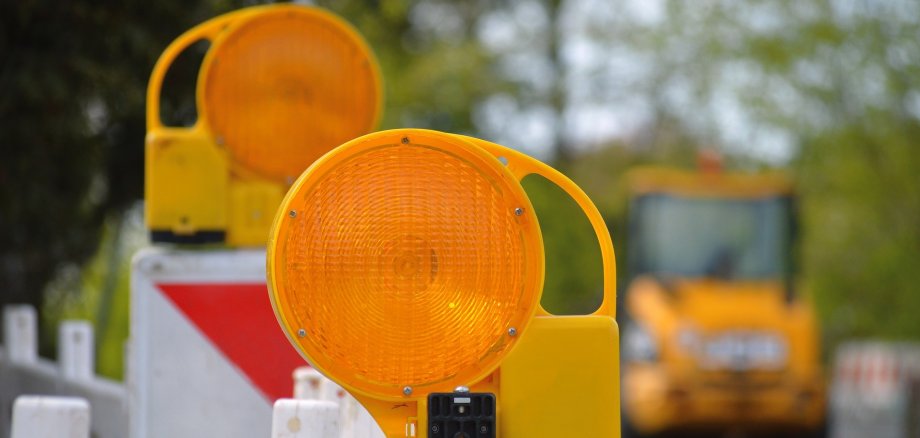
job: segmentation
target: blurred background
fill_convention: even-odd
[[[343,0],[315,2],[349,20],[374,48],[383,69],[386,97],[382,128],[419,127],[473,135],[515,148],[552,164],[579,184],[599,207],[612,232],[617,252],[621,296],[629,284],[629,202],[631,195],[625,176],[632,167],[651,164],[694,171],[701,150],[718,152],[726,172],[780,171],[792,179],[797,201],[797,237],[787,252],[797,294],[812,304],[820,331],[821,359],[827,364],[837,345],[851,339],[916,340],[920,337],[920,140],[920,3],[906,0],[750,0],[746,1],[586,0],[452,1],[434,0]],[[128,331],[128,276],[131,255],[148,242],[142,219],[145,87],[160,51],[183,31],[208,18],[255,2],[214,0],[106,1],[77,0],[55,4],[25,0],[0,4],[0,304],[30,302],[42,310],[42,352],[52,355],[56,322],[64,318],[85,317],[96,322],[99,373],[121,379],[123,343]],[[574,203],[546,181],[531,177],[523,181],[537,208],[547,247],[547,278],[544,305],[554,313],[588,313],[599,304],[601,274],[596,239]],[[179,122],[194,120],[195,53],[189,53],[186,68],[173,71],[166,84],[165,116]]]

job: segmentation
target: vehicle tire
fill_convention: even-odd
[[[621,422],[621,438],[643,438],[643,435],[638,432],[635,428],[630,420],[625,410],[621,408],[620,414]]]

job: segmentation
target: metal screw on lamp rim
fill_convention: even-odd
[[[512,327],[508,329],[508,332],[509,336],[515,336],[517,333],[517,331],[515,327]]]
[[[401,140],[402,144],[409,144],[410,142],[409,138],[407,137],[403,137]]]
[[[297,216],[297,212],[295,210],[291,210],[289,213],[289,215],[291,218],[295,218]]]
[[[464,386],[457,386],[454,390],[455,393],[469,393],[470,391],[468,387]]]
[[[519,207],[518,207],[514,209],[514,213],[516,216],[520,216],[522,215],[524,211],[523,208]]]
[[[403,389],[403,391],[404,395],[408,396],[412,394],[413,390],[411,386],[405,386]]]
[[[301,338],[305,337],[306,333],[305,329],[300,328],[297,332],[298,337],[302,337]]]

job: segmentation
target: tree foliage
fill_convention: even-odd
[[[145,86],[150,70],[163,48],[182,31],[216,12],[235,6],[221,1],[71,1],[50,5],[44,2],[30,0],[0,3],[0,134],[0,280],[4,287],[0,304],[24,302],[40,306],[43,287],[57,269],[68,263],[80,263],[96,250],[103,221],[142,196]]]
[[[813,293],[828,333],[835,339],[854,336],[918,338],[920,321],[911,315],[920,309],[920,296],[913,289],[920,279],[920,229],[915,223],[920,211],[920,152],[916,143],[920,112],[920,4],[895,0],[876,2],[830,0],[810,2],[753,0],[745,2],[709,0],[700,2],[659,1],[645,3],[643,20],[625,13],[613,24],[597,29],[610,50],[621,50],[648,62],[628,84],[654,108],[653,115],[678,119],[701,141],[723,145],[724,150],[744,150],[777,163],[788,162],[797,177],[802,201],[802,272],[806,289]]]

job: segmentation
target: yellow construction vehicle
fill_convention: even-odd
[[[785,436],[820,432],[825,418],[825,384],[820,359],[820,343],[813,310],[807,300],[795,290],[793,252],[796,225],[794,187],[786,176],[774,173],[749,174],[725,173],[711,165],[697,172],[660,168],[640,168],[629,174],[630,203],[628,255],[631,282],[624,299],[628,319],[624,328],[622,378],[624,436],[658,434],[664,432],[688,433],[771,432]]]

